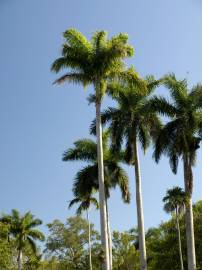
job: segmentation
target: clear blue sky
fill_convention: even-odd
[[[101,29],[107,30],[112,35],[121,31],[129,33],[130,41],[135,46],[135,57],[128,62],[134,65],[141,75],[153,74],[158,77],[173,70],[179,78],[187,77],[191,85],[202,80],[202,30],[202,5],[201,0],[154,0],[150,1],[140,0],[104,0],[100,1],[90,0],[0,0],[0,88],[1,92],[0,107],[0,212],[9,212],[12,208],[16,208],[23,212],[29,210],[42,219],[45,224],[56,218],[63,220],[74,213],[74,210],[68,211],[66,202],[72,198],[71,188],[74,174],[83,164],[65,163],[61,161],[63,151],[72,145],[75,140],[79,138],[87,137],[89,125],[95,114],[94,108],[86,102],[87,93],[81,87],[70,85],[59,87],[51,86],[56,76],[50,72],[50,66],[53,60],[59,56],[60,47],[62,43],[62,32],[71,27],[77,28],[89,37],[93,31]],[[158,166],[152,160],[152,148],[145,156],[141,155],[141,159],[145,221],[146,227],[158,225],[161,221],[167,218],[162,209],[162,199],[167,189],[175,185],[183,185],[181,165],[179,169],[179,173],[176,177],[171,173],[167,159],[163,158]],[[131,205],[122,205],[119,192],[113,192],[110,202],[110,215],[113,229],[124,230],[136,225],[136,212],[134,196],[134,176],[133,169],[129,168],[128,172],[133,196]],[[194,172],[194,201],[201,199],[202,195],[202,154],[199,154],[197,166]],[[92,218],[98,228],[99,220],[99,214],[92,211]],[[105,106],[111,102],[107,98]]]

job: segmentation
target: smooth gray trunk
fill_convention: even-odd
[[[183,261],[182,250],[181,239],[181,235],[179,223],[179,214],[177,208],[176,211],[176,221],[177,225],[178,239],[179,252],[180,260],[181,270],[184,270]]]
[[[100,111],[101,103],[97,101],[96,104],[96,126],[97,146],[97,150],[98,166],[98,170],[99,190],[99,195],[100,215],[101,235],[101,241],[104,254],[104,260],[102,264],[102,269],[105,270],[110,270],[109,257],[108,241],[107,226],[106,205],[105,193],[104,182],[104,172],[103,157],[102,136],[101,116]]]
[[[89,269],[92,270],[92,259],[91,244],[91,226],[89,218],[88,210],[87,209],[86,213],[88,225],[88,238],[89,252]]]
[[[145,240],[144,221],[143,211],[142,196],[141,183],[140,166],[139,159],[137,142],[135,142],[134,145],[134,159],[135,165],[134,163],[135,168],[136,188],[136,201],[137,209],[138,229],[139,242],[140,260],[140,264],[141,270],[147,270],[147,266],[146,249]]]
[[[109,252],[109,256],[110,270],[114,269],[113,268],[113,261],[112,246],[112,238],[110,224],[109,216],[108,203],[106,199],[106,206],[107,218],[107,222],[108,236],[108,240]]]
[[[18,260],[18,270],[22,270],[22,252],[23,251],[19,250],[18,257],[17,262]]]
[[[188,196],[188,201],[186,205],[186,214],[185,212],[186,220],[186,232],[187,248],[188,268],[188,270],[196,270],[196,263],[195,248],[194,229],[193,215],[192,204],[192,186],[193,182],[192,175],[192,171],[191,164],[190,164],[188,156],[184,156],[183,158],[184,168],[184,179],[185,191]]]

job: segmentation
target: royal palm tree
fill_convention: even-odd
[[[43,234],[38,230],[35,228],[42,224],[42,221],[39,219],[35,219],[33,215],[29,212],[27,212],[24,216],[20,216],[20,214],[17,210],[13,209],[11,215],[4,215],[0,218],[0,222],[1,222],[8,225],[9,229],[9,235],[14,238],[16,242],[18,254],[18,270],[22,270],[22,260],[24,248],[28,245],[29,245],[34,253],[36,253],[37,249],[35,240],[36,241],[37,240],[43,241],[45,238]]]
[[[198,136],[198,131],[202,121],[201,103],[202,97],[202,86],[198,85],[189,90],[188,85],[186,80],[177,80],[174,74],[169,74],[163,78],[165,86],[169,89],[171,100],[169,101],[164,97],[154,97],[151,102],[153,109],[166,116],[171,120],[163,127],[157,138],[154,155],[156,162],[159,161],[162,154],[168,156],[172,171],[176,174],[178,165],[179,158],[182,157],[184,170],[184,179],[185,191],[188,198],[188,202],[186,205],[186,229],[188,260],[188,270],[196,270],[195,244],[194,237],[194,230],[192,206],[192,201],[193,179],[192,168],[196,160],[196,152],[199,147],[200,139]]]
[[[76,197],[70,201],[69,206],[70,209],[74,204],[78,204],[79,202],[79,206],[77,209],[77,215],[79,215],[84,211],[86,211],[86,215],[88,224],[88,236],[89,254],[89,269],[92,270],[92,262],[91,245],[91,226],[89,217],[89,213],[88,212],[91,205],[91,204],[95,205],[96,209],[100,208],[99,207],[99,205],[97,199],[90,194],[86,194],[85,196],[77,197]]]
[[[99,197],[100,213],[101,235],[101,240],[105,255],[105,259],[102,268],[106,270],[109,270],[109,258],[107,240],[106,206],[104,186],[104,172],[103,161],[102,138],[102,131],[100,109],[101,111],[101,103],[106,90],[108,80],[116,78],[122,73],[124,74],[124,66],[123,59],[133,56],[133,48],[128,43],[128,35],[121,33],[107,40],[107,34],[103,31],[99,31],[94,33],[90,41],[86,39],[86,37],[75,29],[69,29],[63,33],[65,41],[62,48],[61,57],[56,60],[52,65],[52,71],[57,73],[67,67],[67,73],[55,81],[56,84],[60,84],[64,82],[70,82],[83,85],[85,87],[92,84],[95,90],[96,123],[97,149],[99,177]],[[139,80],[136,75],[137,82]]]
[[[181,238],[180,227],[179,223],[180,215],[185,212],[184,211],[187,199],[186,193],[179,187],[174,187],[171,189],[167,190],[166,195],[163,199],[164,205],[164,210],[168,213],[175,213],[176,223],[178,235],[178,239],[179,251],[180,260],[181,270],[184,270],[183,259],[181,242]]]
[[[138,150],[138,142],[139,142],[143,150],[146,150],[150,142],[151,135],[155,136],[156,131],[161,124],[159,119],[156,114],[149,111],[148,108],[148,99],[159,82],[154,80],[153,76],[149,76],[145,82],[146,88],[144,91],[130,80],[126,79],[118,83],[117,82],[109,84],[107,91],[110,96],[117,102],[117,108],[109,108],[102,113],[102,120],[103,124],[108,123],[112,138],[113,152],[115,153],[120,150],[125,142],[125,156],[124,158],[127,163],[134,166],[135,172],[136,194],[137,213],[139,237],[140,256],[141,270],[147,269],[147,264],[145,240],[143,211],[142,198],[141,183],[140,166]],[[91,132],[95,133],[95,124],[93,123],[91,127]],[[134,71],[129,68],[130,73]]]
[[[78,160],[83,161],[89,164],[77,172],[75,179],[73,190],[75,197],[84,197],[88,196],[99,189],[98,174],[98,163],[96,147],[96,142],[90,139],[84,139],[74,142],[74,148],[69,149],[64,153],[63,160],[66,161],[73,161]],[[107,201],[110,196],[110,189],[115,188],[117,185],[121,189],[122,197],[124,202],[129,203],[130,197],[129,187],[127,174],[119,164],[121,160],[123,153],[120,152],[115,155],[112,152],[109,146],[109,132],[105,131],[103,135],[103,154],[104,162],[105,184],[105,191],[107,211],[107,220],[108,242],[109,249],[110,269],[112,269],[112,242],[111,237],[109,217],[108,210],[108,205]]]

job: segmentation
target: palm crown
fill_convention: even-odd
[[[9,229],[9,233],[16,241],[18,250],[22,250],[27,244],[31,247],[34,252],[36,252],[36,247],[35,240],[38,240],[43,241],[45,238],[43,234],[39,230],[35,229],[37,227],[43,223],[40,219],[35,219],[33,215],[29,212],[27,212],[24,216],[20,216],[19,212],[18,211],[14,209],[11,214],[12,215],[5,215],[0,219],[0,223],[1,222],[8,225]]]
[[[154,154],[155,160],[158,162],[162,154],[166,154],[169,158],[170,164],[173,171],[175,174],[177,171],[179,157],[185,155],[189,155],[189,163],[193,166],[195,161],[196,149],[199,148],[200,137],[197,135],[202,122],[201,99],[202,101],[202,86],[198,85],[194,87],[190,90],[188,88],[187,81],[185,80],[178,81],[173,73],[165,76],[163,80],[165,85],[170,91],[171,101],[170,101],[163,97],[154,97],[151,102],[154,109],[160,113],[166,115],[171,119],[162,129],[157,139]]]
[[[97,199],[90,194],[86,194],[85,196],[80,196],[80,197],[78,196],[71,200],[69,204],[69,208],[71,208],[74,204],[78,204],[79,202],[79,205],[77,209],[77,214],[79,215],[83,212],[81,211],[85,211],[89,209],[91,204],[95,205],[96,209],[100,208],[99,207],[99,205]]]
[[[124,64],[122,60],[133,55],[133,48],[128,43],[128,35],[123,33],[116,35],[110,39],[107,39],[107,33],[103,31],[98,31],[93,34],[91,40],[87,40],[80,32],[74,29],[68,29],[63,35],[65,42],[63,45],[60,58],[56,59],[52,66],[52,70],[57,73],[58,72],[65,68],[69,68],[70,71],[55,81],[55,83],[62,83],[66,81],[82,84],[84,87],[90,84],[94,84],[96,91],[96,97],[101,99],[106,89],[106,79],[116,77],[124,68]]]
[[[172,212],[177,211],[177,213],[179,213],[183,211],[187,201],[187,197],[185,192],[179,187],[174,187],[171,189],[167,190],[166,196],[163,199],[164,205],[164,209],[167,213],[171,213]]]
[[[110,96],[117,102],[117,108],[110,107],[102,113],[102,123],[104,124],[109,123],[112,139],[113,152],[120,151],[120,150],[125,138],[126,145],[125,154],[125,159],[128,163],[133,164],[134,162],[134,155],[133,150],[135,142],[138,139],[145,152],[150,142],[151,137],[155,136],[155,135],[161,126],[161,122],[155,112],[148,110],[148,105],[150,96],[153,92],[155,88],[159,83],[159,81],[157,81],[151,76],[145,80],[146,90],[142,91],[143,89],[138,87],[136,84],[131,84],[131,81],[126,80],[121,82],[115,82],[108,85],[107,91]],[[95,133],[95,120],[91,126],[91,133]]]
[[[64,161],[77,160],[88,162],[89,164],[77,172],[74,183],[73,191],[76,197],[85,196],[93,193],[93,191],[98,190],[98,171],[97,154],[96,150],[97,144],[93,140],[89,139],[82,139],[84,140],[79,140],[74,143],[75,147],[69,149],[64,153],[63,158]],[[125,202],[129,202],[130,198],[128,179],[127,175],[123,168],[118,164],[121,159],[121,152],[114,156],[109,146],[109,133],[104,131],[103,138],[103,153],[104,161],[105,183],[105,193],[108,198],[110,194],[110,189],[119,186],[122,194],[122,197]]]

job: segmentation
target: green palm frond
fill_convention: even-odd
[[[186,79],[182,80],[177,80],[174,73],[170,73],[172,74],[165,75],[162,80],[164,84],[170,91],[171,96],[178,106],[182,106],[186,105],[186,100],[188,95],[187,86],[187,81]]]
[[[96,209],[100,208],[99,207],[99,206],[98,202],[96,198],[91,195],[93,194],[85,194],[85,196],[76,197],[70,201],[69,208],[73,206],[75,204],[79,204],[79,205],[76,211],[77,215],[81,215],[83,211],[85,211],[89,209],[91,204],[95,205]]]
[[[74,205],[80,202],[80,198],[79,197],[75,197],[77,198],[72,199],[69,204],[68,207],[69,208],[70,208]]]
[[[44,235],[43,234],[43,233],[38,230],[34,229],[30,230],[29,230],[28,234],[29,232],[29,237],[30,237],[35,240],[37,240],[44,241],[45,239]]]
[[[29,245],[34,253],[35,255],[37,251],[37,247],[36,244],[32,239],[31,237],[27,237],[27,242],[28,240]]]
[[[99,57],[101,53],[102,55],[102,51],[105,51],[106,49],[107,36],[107,32],[103,31],[96,31],[93,35],[91,40],[92,40],[93,47],[95,51],[95,55],[96,53]]]
[[[74,183],[73,186],[73,192],[75,196],[76,197],[85,196],[86,192],[87,194],[91,194],[93,191],[94,190],[98,190],[98,170],[97,163],[94,165],[89,165],[85,167],[78,171],[75,177]]]
[[[140,144],[142,147],[142,148],[144,151],[145,152],[148,147],[150,143],[150,135],[148,130],[148,126],[147,128],[144,124],[141,124],[138,128],[138,138],[140,142]]]
[[[72,47],[74,47],[79,48],[79,49],[88,51],[92,49],[92,47],[91,43],[87,40],[83,34],[76,29],[73,29],[73,28],[64,32],[63,35],[66,40],[67,43]]]
[[[95,142],[89,139],[83,139],[76,141],[74,144],[74,148],[69,148],[63,155],[63,161],[73,161],[77,160],[86,161],[94,161],[97,157],[97,146]]]
[[[89,78],[83,73],[73,72],[71,73],[67,73],[56,80],[55,80],[53,84],[61,84],[67,81],[75,84],[80,84],[84,86],[85,87],[90,84],[90,78]]]
[[[175,116],[178,112],[177,108],[172,104],[164,97],[160,96],[153,96],[148,103],[148,107],[151,111],[156,112],[162,115],[165,115],[171,117],[175,117]]]

